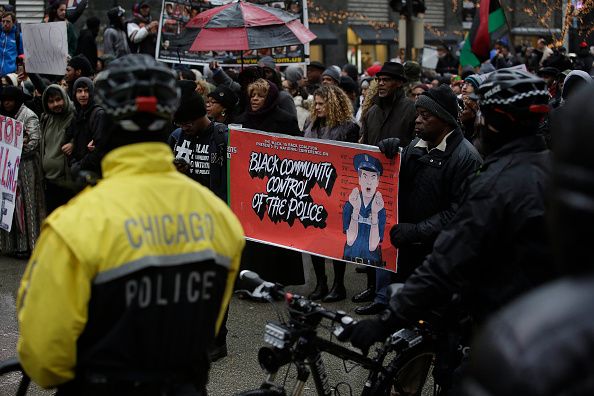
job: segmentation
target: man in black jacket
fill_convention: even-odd
[[[489,322],[473,347],[473,358],[469,375],[464,381],[465,395],[501,396],[514,394],[526,396],[581,395],[594,395],[594,382],[592,376],[594,370],[592,345],[594,341],[594,270],[591,245],[591,228],[594,223],[594,158],[590,152],[594,138],[592,131],[594,120],[594,84],[590,85],[576,94],[576,99],[553,114],[552,127],[557,136],[553,169],[552,207],[551,238],[557,249],[557,262],[564,277],[523,296],[501,311]]]
[[[479,324],[512,299],[552,278],[555,273],[551,261],[551,252],[546,233],[545,194],[550,172],[550,154],[541,135],[537,134],[538,125],[548,107],[548,94],[543,80],[523,71],[503,69],[493,73],[479,88],[480,107],[485,120],[480,135],[487,154],[484,163],[475,176],[470,179],[459,209],[453,219],[438,236],[432,252],[408,279],[401,290],[390,302],[390,310],[380,318],[360,322],[346,331],[342,338],[350,338],[353,345],[365,349],[377,341],[382,340],[394,330],[427,318],[430,311],[439,310],[448,304],[454,294],[461,296],[463,306]]]
[[[82,30],[78,38],[77,49],[76,47],[75,55],[83,54],[90,63],[93,70],[97,69],[98,52],[96,40],[99,31],[100,21],[98,17],[93,16],[86,19],[86,27],[88,28]]]
[[[402,152],[399,180],[399,223],[393,227],[390,233],[392,243],[399,251],[397,275],[379,268],[376,272],[376,297],[373,303],[355,309],[356,314],[376,314],[387,308],[388,300],[386,288],[389,284],[398,281],[403,283],[422,262],[425,256],[430,253],[435,239],[441,230],[451,219],[457,211],[462,194],[463,181],[479,167],[482,161],[479,154],[469,141],[465,139],[457,122],[458,109],[456,96],[449,86],[443,85],[437,88],[433,88],[419,96],[415,104],[417,111],[415,130],[417,136]],[[386,139],[378,146],[390,157],[397,153],[398,145],[394,139]]]
[[[406,97],[403,86],[407,81],[402,64],[392,62],[385,62],[381,69],[376,75],[376,79],[378,83],[378,95],[373,99],[374,103],[363,120],[361,130],[363,144],[377,145],[381,140],[392,137],[398,137],[403,145],[408,145],[413,137],[415,114],[414,102]]]
[[[76,110],[76,117],[66,131],[66,138],[70,143],[72,148],[68,159],[70,164],[71,174],[75,176],[82,170],[94,172],[97,175],[101,175],[101,161],[106,151],[105,144],[105,132],[106,126],[104,109],[94,101],[94,86],[92,80],[86,77],[80,77],[75,82],[73,86],[74,96],[74,102]]]

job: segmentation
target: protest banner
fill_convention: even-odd
[[[52,23],[24,24],[21,25],[26,69],[28,73],[34,73],[56,75],[64,75],[66,69],[68,52],[68,48],[66,28],[66,22],[50,22]]]
[[[277,65],[287,65],[305,63],[309,55],[309,45],[295,45],[284,47],[267,48],[254,50],[240,51],[225,51],[221,47],[221,51],[193,52],[189,51],[200,29],[186,28],[186,24],[193,18],[203,12],[215,7],[229,3],[234,0],[223,0],[207,2],[200,0],[163,0],[160,18],[156,56],[158,60],[169,63],[178,63],[200,65],[204,66],[213,61],[217,61],[222,67],[230,67],[242,64],[249,65],[256,65],[259,59],[264,56],[269,56],[273,57]],[[299,15],[302,23],[307,27],[307,2],[268,1],[264,3],[271,7],[283,9]],[[264,2],[257,0],[245,0],[254,3],[261,4]],[[289,9],[285,9],[290,2]]]
[[[17,193],[16,195],[19,168],[23,142],[23,123],[10,117],[0,116],[0,194],[1,198],[0,209],[0,228],[10,232],[16,203],[17,203]]]
[[[396,270],[397,250],[390,244],[389,230],[397,221],[397,196],[400,159],[388,160],[376,147],[342,142],[292,137],[231,127],[229,133],[228,156],[228,193],[230,207],[240,220],[248,239],[329,258],[383,267],[392,271]],[[274,266],[283,263],[269,263]]]

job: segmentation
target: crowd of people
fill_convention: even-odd
[[[363,262],[368,285],[364,291],[349,290],[345,282],[345,262],[333,260],[333,283],[329,286],[325,258],[312,256],[316,283],[309,298],[329,303],[344,300],[351,291],[359,315],[371,315],[390,310],[389,318],[363,321],[350,332],[353,344],[365,349],[395,327],[423,319],[422,313],[441,307],[453,293],[466,296],[466,308],[480,324],[519,295],[555,277],[546,225],[545,191],[550,180],[550,151],[555,149],[559,131],[555,126],[556,114],[578,102],[583,86],[592,85],[592,55],[584,44],[575,58],[568,57],[562,48],[552,48],[541,38],[531,50],[519,48],[512,54],[506,42],[497,42],[491,59],[476,68],[461,68],[448,46],[440,46],[436,71],[424,70],[417,61],[375,63],[361,72],[353,65],[326,65],[315,61],[303,66],[277,67],[271,57],[262,57],[256,66],[225,69],[215,61],[204,67],[183,65],[163,66],[153,62],[158,22],[151,20],[148,2],[136,3],[131,20],[120,6],[107,11],[109,25],[104,34],[102,56],[95,43],[101,21],[93,16],[87,20],[87,29],[77,33],[73,25],[87,6],[84,0],[74,12],[66,12],[66,1],[53,1],[48,12],[48,21],[66,21],[70,56],[63,77],[27,73],[16,15],[8,9],[2,15],[2,36],[15,38],[1,49],[2,88],[0,92],[0,114],[24,122],[24,140],[17,193],[24,204],[17,206],[11,232],[0,231],[0,253],[28,258],[36,245],[44,218],[69,201],[86,185],[93,184],[108,172],[104,159],[114,148],[114,130],[163,130],[177,171],[206,187],[225,202],[227,197],[227,134],[230,123],[266,132],[378,146],[389,158],[401,152],[398,201],[400,220],[389,232],[389,242],[399,250],[398,273],[383,271],[379,262]],[[241,267],[258,272],[264,279],[288,285],[304,283],[302,254],[290,250],[248,241],[241,257]],[[119,96],[104,95],[96,101],[98,84],[131,89],[136,98],[135,111],[160,114],[156,119],[117,118]],[[169,92],[171,75],[181,98],[167,112],[146,98],[152,93]],[[221,330],[209,351],[212,361],[226,355],[226,313],[220,317]],[[126,75],[125,62],[132,62],[134,71],[147,67],[153,74],[142,76],[142,85],[133,86],[132,75]],[[390,302],[386,289],[392,282],[406,283],[398,297]],[[129,61],[130,54],[142,54],[148,67]],[[118,74],[110,74],[110,62],[119,67]]]

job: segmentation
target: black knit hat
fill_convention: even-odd
[[[209,93],[207,96],[211,98],[215,101],[221,104],[225,109],[230,110],[234,109],[238,102],[238,98],[236,94],[229,88],[224,86],[219,85],[214,91]]]
[[[177,111],[174,114],[174,122],[178,123],[182,123],[194,121],[206,115],[206,109],[204,100],[201,95],[195,92],[192,92],[186,96],[182,96],[180,104]]]
[[[415,103],[415,108],[422,107],[438,118],[455,127],[458,125],[457,119],[458,115],[458,107],[456,95],[448,85],[441,85],[436,88],[432,88],[427,91],[422,93],[417,99]]]

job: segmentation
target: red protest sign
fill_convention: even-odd
[[[399,158],[388,160],[376,147],[333,141],[307,139],[233,128],[229,132],[228,161],[229,205],[241,222],[248,239],[336,259],[383,267],[395,272],[397,253],[389,241],[389,230],[397,221],[397,202]]]

